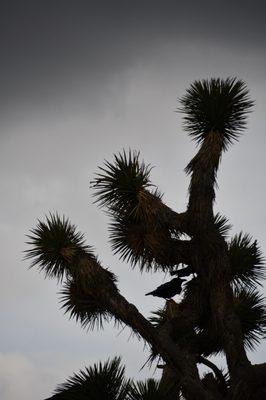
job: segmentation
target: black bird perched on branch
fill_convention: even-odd
[[[194,272],[192,268],[188,265],[187,267],[174,271],[171,271],[170,274],[171,276],[176,275],[179,277],[187,277],[192,274],[194,274]]]
[[[182,284],[185,279],[177,277],[166,283],[161,285],[158,287],[153,291],[146,294],[144,295],[152,295],[157,297],[161,297],[167,299],[171,298],[177,294],[180,294],[182,290]]]

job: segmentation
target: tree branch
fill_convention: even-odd
[[[71,269],[71,273],[77,285],[81,287],[84,295],[87,293],[89,298],[92,296],[97,303],[97,299],[101,305],[105,305],[107,311],[111,313],[118,319],[130,327],[159,352],[165,361],[182,376],[182,384],[188,392],[194,395],[197,393],[198,400],[209,400],[210,396],[203,387],[198,376],[195,360],[192,359],[187,352],[182,351],[173,341],[166,330],[157,331],[148,320],[146,320],[133,304],[129,303],[119,292],[114,282],[109,279],[109,271],[107,271],[98,263],[91,264],[91,260],[83,256]]]
[[[192,174],[189,190],[189,198],[188,209],[187,211],[189,215],[189,230],[196,235],[199,230],[201,231],[208,227],[213,220],[213,203],[215,196],[214,188],[216,180],[216,175],[220,160],[223,148],[223,136],[218,132],[210,131],[204,139],[202,144],[198,152],[185,169],[187,173]]]
[[[204,264],[199,261],[196,270],[200,272],[200,278],[206,291],[206,294],[209,300],[213,325],[220,334],[227,359],[229,370],[237,383],[243,378],[243,373],[250,370],[250,364],[245,352],[243,340],[243,336],[240,322],[234,311],[232,290],[230,286],[230,269],[227,245],[223,238],[214,226],[213,207],[213,203],[215,196],[214,188],[216,179],[216,175],[224,145],[223,135],[218,132],[210,131],[204,138],[200,150],[187,167],[187,172],[192,174],[190,186],[190,193],[187,214],[188,212],[189,227],[193,233],[195,242],[199,244],[201,260],[205,260]]]

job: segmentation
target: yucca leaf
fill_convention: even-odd
[[[40,270],[44,271],[46,276],[51,277],[56,277],[61,281],[65,275],[68,278],[74,278],[79,286],[79,290],[83,290],[97,298],[99,297],[103,298],[109,294],[117,293],[118,290],[116,286],[117,279],[115,275],[107,269],[102,267],[89,246],[85,246],[83,237],[69,221],[63,217],[62,219],[57,215],[50,215],[45,222],[39,222],[37,228],[32,230],[33,235],[30,236],[30,243],[34,247],[26,251],[26,258],[33,258],[32,266],[36,265]],[[101,296],[97,295],[101,292]]]
[[[167,398],[167,388],[166,387],[162,388],[159,381],[158,381],[151,378],[143,382],[140,381],[132,385],[132,386],[129,392],[129,400],[166,400]]]
[[[70,318],[74,319],[78,322],[80,322],[82,327],[92,330],[96,327],[98,329],[102,329],[104,322],[109,322],[113,319],[117,325],[121,322],[115,319],[114,315],[108,311],[107,307],[103,300],[101,301],[90,295],[84,292],[80,286],[72,279],[68,279],[63,288],[60,292],[61,298],[62,307],[66,313],[68,313]]]
[[[223,396],[227,396],[226,395],[230,386],[230,376],[228,372],[224,373],[223,369],[218,368],[215,364],[208,359],[201,356],[199,356],[198,359],[198,363],[202,364],[206,366],[211,369],[214,374],[215,375],[211,374],[208,376],[212,375],[212,377],[216,380],[212,382],[218,384],[218,386],[215,385],[220,392]],[[204,384],[204,378],[207,376],[204,373],[202,381]],[[205,381],[207,384],[206,380]]]
[[[204,373],[203,377],[201,380],[202,384],[205,386],[208,391],[212,393],[213,398],[220,398],[225,397],[228,392],[228,388],[229,388],[228,384],[224,378],[222,372],[220,372],[219,377],[213,375],[213,373]]]
[[[158,270],[156,269],[165,270],[172,266],[176,266],[180,261],[182,250],[178,254],[178,250],[182,244],[177,240],[178,234],[171,233],[169,229],[158,222],[157,220],[148,222],[141,223],[140,221],[137,222],[134,217],[126,215],[116,215],[109,227],[111,245],[114,254],[119,254],[121,259],[130,263],[134,267],[138,264],[141,270]]]
[[[214,224],[218,230],[220,234],[226,238],[227,237],[229,232],[232,227],[233,226],[229,223],[227,218],[219,213],[216,213],[214,217]]]
[[[241,323],[244,336],[244,343],[247,348],[253,350],[255,346],[259,343],[262,338],[265,337],[266,329],[266,318],[265,303],[265,299],[259,292],[252,288],[235,289],[234,295],[234,299],[235,309]]]
[[[256,239],[254,242],[249,234],[245,234],[241,233],[233,237],[228,246],[229,250],[229,254],[232,277],[232,280],[235,285],[242,285],[255,286],[256,284],[260,284],[260,280],[266,279],[265,278],[266,273],[265,268],[264,258],[259,248]]]
[[[66,382],[58,386],[53,397],[50,399],[67,400],[122,400],[126,400],[130,386],[130,381],[125,378],[125,367],[121,363],[121,359],[116,356],[113,360],[109,360],[103,364],[101,362],[83,370],[69,378]]]
[[[112,221],[109,229],[112,248],[115,254],[119,253],[122,259],[129,262],[134,266],[138,263],[142,271],[145,267],[146,270],[159,268],[163,269],[168,266],[176,265],[179,261],[173,258],[174,241],[179,235],[178,215],[173,211],[162,203],[161,196],[155,188],[152,192],[148,190],[151,186],[149,175],[150,171],[150,166],[146,167],[143,162],[139,162],[139,153],[130,151],[127,155],[125,151],[116,155],[113,163],[106,162],[104,167],[92,183],[92,186],[96,191],[95,195],[99,204],[106,207],[112,218]]]
[[[255,347],[265,335],[266,331],[266,324],[265,301],[264,297],[261,295],[254,288],[235,288],[234,293],[234,305],[235,311],[240,321],[244,338],[244,344],[247,349],[254,350]],[[198,341],[201,351],[204,356],[215,355],[219,353],[223,350],[223,345],[222,332],[216,330],[212,323],[208,313],[206,313],[204,318],[202,318],[200,328],[197,333],[198,337]]]
[[[82,234],[76,230],[76,226],[70,223],[68,219],[64,217],[60,218],[58,214],[49,214],[44,222],[39,220],[38,221],[37,227],[31,230],[31,234],[27,236],[30,240],[26,243],[33,247],[25,251],[26,254],[25,259],[32,259],[31,267],[36,266],[41,270],[45,272],[46,277],[55,277],[62,281],[63,276],[69,273],[70,264],[73,264],[78,257],[86,253],[86,254],[92,261],[96,261],[91,248],[84,243],[84,238]]]
[[[96,190],[95,195],[97,199],[96,201],[101,206],[107,207],[107,209],[125,210],[133,212],[138,205],[140,192],[149,188],[152,186],[149,175],[151,168],[143,163],[139,161],[139,152],[129,150],[127,155],[125,150],[117,155],[114,155],[114,161],[112,162],[105,161],[104,167],[99,167],[100,171],[92,182],[92,187]]]
[[[237,138],[244,128],[246,124],[246,117],[253,105],[253,101],[250,100],[249,93],[245,83],[241,80],[232,77],[224,79],[216,78],[212,78],[208,80],[198,80],[191,84],[186,93],[180,100],[182,107],[178,110],[184,113],[184,127],[193,138],[198,142],[202,142],[209,132],[216,132],[223,135],[224,145],[224,149]]]

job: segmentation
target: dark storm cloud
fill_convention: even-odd
[[[1,9],[1,112],[12,108],[16,103],[33,105],[37,97],[39,102],[48,102],[66,87],[70,90],[73,84],[86,76],[90,83],[90,91],[99,91],[99,86],[103,86],[113,73],[122,71],[158,48],[164,43],[188,43],[199,40],[205,43],[215,43],[219,46],[231,47],[239,51],[254,52],[265,43],[266,30],[264,26],[265,3],[260,1],[235,1],[230,2],[218,1],[188,1],[184,2],[174,1],[57,1],[22,1],[2,3]]]

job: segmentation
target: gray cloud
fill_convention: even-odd
[[[236,1],[229,4],[220,1],[186,2],[169,1],[163,2],[159,1],[133,2],[128,1],[100,2],[71,1],[41,2],[7,2],[2,11],[1,60],[1,112],[14,108],[14,103],[22,107],[34,107],[36,103],[45,108],[62,94],[68,95],[72,92],[79,91],[81,83],[86,79],[87,83],[85,89],[96,101],[100,88],[104,88],[107,82],[117,73],[121,73],[128,68],[160,51],[165,44],[173,44],[186,45],[194,42],[202,48],[209,45],[228,48],[233,52],[258,52],[265,57],[265,29],[264,24],[265,4],[261,2]]]

